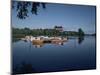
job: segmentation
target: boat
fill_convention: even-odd
[[[38,44],[43,43],[44,40],[43,39],[39,37],[35,37],[32,41],[33,43],[37,43]]]
[[[39,44],[42,43],[43,43],[44,40],[34,40],[31,42]]]
[[[67,37],[59,37],[61,36],[57,37],[54,37],[42,36],[35,37],[31,36],[27,36],[24,38],[22,38],[22,40],[31,41],[33,43],[39,45],[37,44],[46,43],[59,43],[66,42],[67,41]]]

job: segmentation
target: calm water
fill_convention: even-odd
[[[63,43],[63,44],[60,45],[56,44],[42,44],[41,47],[40,46],[36,46],[34,45],[30,42],[26,42],[21,40],[17,41],[15,41],[12,43],[12,47],[13,61],[12,60],[13,64],[13,73],[17,74],[18,73],[33,73],[48,72],[61,71],[78,70],[91,69],[95,69],[96,67],[96,48],[95,43],[96,45],[95,37],[91,36],[89,37],[85,37],[81,39],[79,38],[72,38],[72,36],[69,40],[68,38],[68,41]],[[40,48],[36,48],[39,47],[40,47]]]

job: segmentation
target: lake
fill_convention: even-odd
[[[78,70],[82,70],[95,69],[96,67],[96,38],[93,36],[85,36],[84,38],[70,37],[69,38],[66,42],[59,44],[60,43],[52,44],[48,43],[48,44],[37,45],[33,45],[30,41],[27,41],[29,42],[20,40],[14,41],[12,43],[12,70],[14,74],[18,74],[31,73],[35,73],[50,72],[65,71]]]

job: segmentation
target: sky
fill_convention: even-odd
[[[17,18],[19,17],[16,17],[17,13],[16,14],[16,10],[12,9],[12,27],[20,28],[24,28],[27,27],[32,29],[36,29],[43,28],[41,29],[50,28],[54,28],[54,26],[61,26],[63,27],[65,31],[78,31],[79,28],[81,28],[85,33],[90,34],[95,33],[96,21],[96,7],[94,6],[79,5],[65,4],[48,3],[47,3],[46,4],[46,9],[44,9],[41,7],[38,8],[38,15],[32,14],[30,12],[28,13],[29,15],[30,16],[23,20]]]

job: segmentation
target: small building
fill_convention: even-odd
[[[59,31],[62,32],[63,32],[63,27],[61,26],[55,26],[54,29]]]

